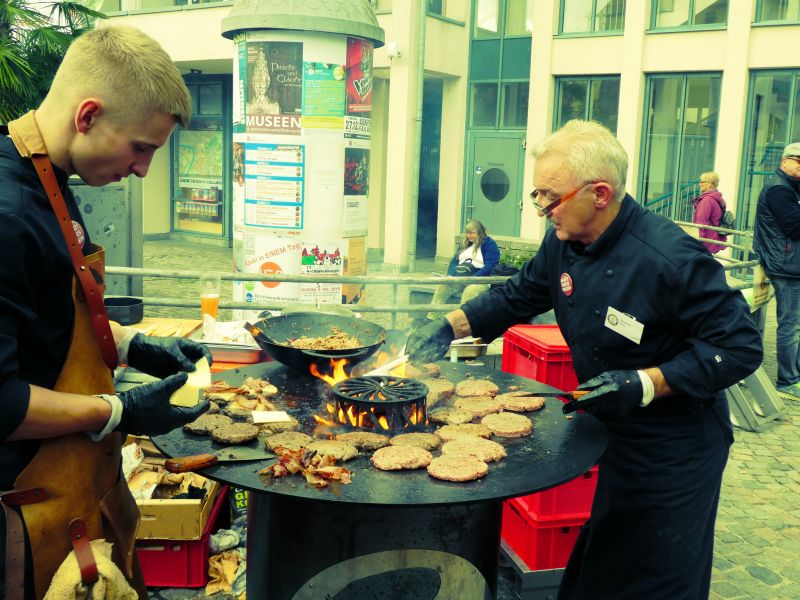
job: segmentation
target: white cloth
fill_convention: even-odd
[[[55,573],[50,586],[44,595],[44,600],[138,600],[138,595],[125,578],[120,570],[111,560],[112,545],[101,538],[90,542],[91,547],[98,570],[98,581],[89,587],[82,585],[80,570],[74,551],[70,553]]]
[[[461,264],[468,260],[478,269],[483,268],[485,264],[480,246],[475,249],[475,253],[473,256],[473,243],[459,254],[458,263]]]

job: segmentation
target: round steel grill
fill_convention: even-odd
[[[335,402],[334,415],[339,422],[351,428],[378,431],[397,432],[423,429],[427,422],[426,401],[428,390],[426,385],[416,380],[392,376],[362,376],[338,382],[333,387]]]

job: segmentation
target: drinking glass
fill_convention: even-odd
[[[203,316],[208,315],[216,319],[218,316],[220,289],[221,282],[219,273],[203,273],[200,277],[200,297],[201,313]]]

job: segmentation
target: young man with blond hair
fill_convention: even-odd
[[[211,358],[204,346],[178,338],[150,338],[107,320],[102,304],[103,250],[91,242],[67,180],[70,175],[79,175],[88,185],[101,186],[133,175],[145,177],[155,151],[166,143],[176,123],[188,124],[191,103],[189,93],[176,67],[158,43],[137,29],[107,26],[84,34],[70,46],[41,106],[11,123],[0,137],[0,223],[7,260],[0,262],[0,488],[6,517],[0,516],[0,543],[6,555],[0,562],[0,583],[5,599],[41,598],[51,584],[55,572],[73,548],[81,567],[87,559],[81,540],[103,538],[112,543],[115,572],[100,575],[128,582],[142,599],[147,595],[132,550],[139,512],[120,473],[120,450],[124,434],[161,435],[194,419],[207,409],[207,402],[192,408],[176,408],[168,401],[202,357]],[[115,395],[111,370],[119,361],[162,379]],[[77,522],[85,530],[79,537],[70,535]]]

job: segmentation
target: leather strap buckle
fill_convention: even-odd
[[[69,522],[69,528],[70,540],[77,560],[81,575],[82,583],[87,586],[95,583],[98,579],[98,568],[90,545],[90,541],[87,533],[86,522],[82,519],[76,518]]]

